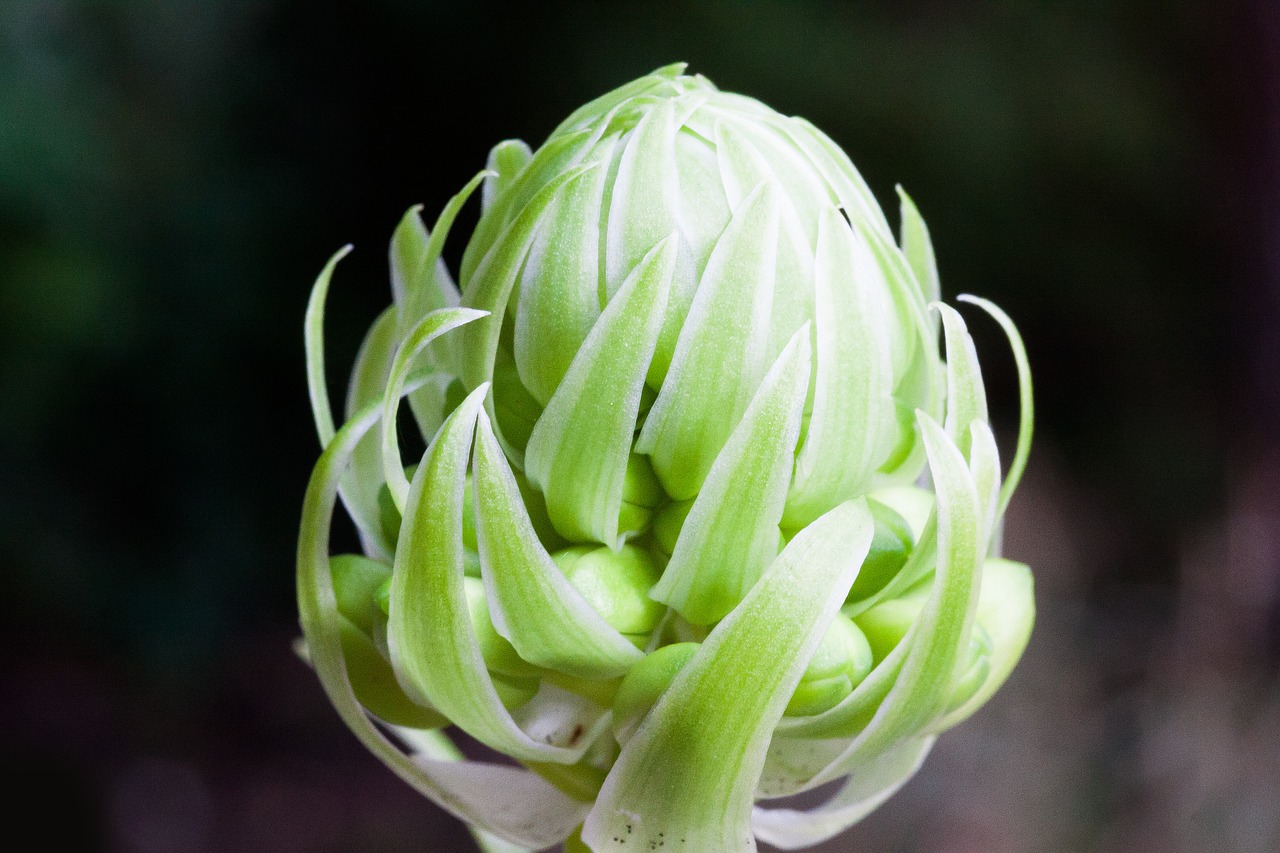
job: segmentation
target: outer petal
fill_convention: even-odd
[[[669,495],[678,500],[694,497],[762,378],[769,330],[769,311],[774,283],[778,221],[777,193],[765,182],[740,205],[709,260],[678,341],[670,370],[637,442],[636,451],[651,455],[654,467]]]
[[[374,754],[407,783],[459,818],[527,848],[540,849],[560,842],[581,819],[586,808],[531,773],[508,767],[461,762],[435,756],[410,757],[389,741],[369,719],[351,689],[342,652],[340,620],[329,567],[328,536],[340,476],[351,460],[356,446],[377,421],[382,407],[376,404],[365,407],[347,422],[320,456],[307,489],[298,552],[298,595],[300,616],[309,656],[329,697],[347,726]],[[406,386],[411,389],[420,383],[413,381]]]
[[[778,527],[793,467],[794,454],[809,377],[808,324],[797,332],[765,378],[747,410],[712,467],[686,519],[671,559],[650,596],[674,608],[693,624],[713,624],[727,615],[743,598],[776,555],[779,538]]]
[[[845,502],[795,536],[739,607],[713,630],[691,661],[682,670],[626,744],[583,827],[583,840],[598,853],[663,847],[675,851],[755,850],[750,821],[756,784],[772,732],[804,670],[852,582],[871,542],[872,522],[864,501]]]
[[[608,624],[570,584],[535,535],[513,474],[497,444],[487,417],[481,413],[472,472],[476,502],[476,524],[482,571],[495,628],[514,645],[521,657],[532,663],[580,677],[601,679],[619,676],[644,655],[628,640]]]
[[[660,330],[676,259],[676,237],[672,235],[658,244],[635,270],[602,314],[533,429],[526,451],[526,475],[546,495],[548,513],[557,530],[571,541],[597,541],[614,547],[618,545],[618,515],[622,502],[625,473],[645,378]]]
[[[934,742],[934,738],[926,737],[907,741],[883,754],[859,769],[845,781],[839,791],[827,802],[809,810],[757,807],[753,813],[752,827],[759,839],[782,849],[799,849],[818,844],[844,831],[862,819],[896,792],[918,771]]]
[[[488,386],[482,384],[449,417],[422,459],[408,497],[392,578],[387,638],[392,662],[402,686],[410,696],[420,696],[471,736],[497,750],[521,760],[573,763],[582,755],[590,741],[579,728],[576,740],[560,744],[537,740],[522,730],[502,705],[487,670],[471,623],[463,586],[464,573],[462,527],[464,485],[475,422]]]

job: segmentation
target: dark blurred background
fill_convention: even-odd
[[[1006,553],[1036,568],[1040,622],[1024,661],[1000,696],[965,726],[947,735],[918,778],[828,851],[1271,851],[1280,846],[1280,13],[1271,2],[747,2],[675,3],[154,0],[82,2],[3,0],[0,4],[0,531],[3,763],[23,805],[54,809],[42,848],[173,853],[212,851],[448,851],[468,849],[466,833],[363,754],[292,652],[294,547],[302,490],[317,451],[305,394],[301,323],[311,278],[339,245],[357,245],[336,276],[328,325],[335,395],[365,326],[388,300],[385,241],[405,208],[424,201],[429,216],[481,166],[491,143],[517,135],[536,145],[576,104],[655,67],[681,59],[722,86],[811,119],[847,149],[896,222],[895,182],[911,191],[933,230],[946,296],[972,291],[1000,302],[1020,324],[1034,360],[1039,418],[1030,472],[1009,517]],[[1012,367],[994,323],[972,316],[1004,440],[1017,420]]]

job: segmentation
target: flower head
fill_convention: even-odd
[[[312,395],[323,452],[309,488],[299,551],[299,601],[308,654],[347,725],[396,772],[490,838],[538,848],[561,842],[598,851],[649,849],[712,851],[752,849],[757,837],[787,848],[816,843],[855,822],[914,774],[938,733],[976,711],[1009,675],[1029,636],[1034,609],[1027,567],[997,558],[1000,519],[1025,462],[1031,431],[1030,380],[1017,330],[997,307],[972,297],[1008,331],[1022,377],[1022,428],[1010,472],[1002,477],[975,349],[959,313],[942,303],[928,230],[904,193],[898,241],[848,157],[818,129],[671,66],[605,95],[572,114],[535,153],[521,142],[503,142],[428,231],[411,209],[391,240],[392,305],[372,326],[353,372],[344,427],[335,430],[323,381],[322,310],[337,254],[317,280],[306,327]],[[457,212],[478,187],[484,207],[454,283],[439,254]],[[329,520],[339,493],[362,536],[364,555],[328,556]],[[441,729],[451,724],[521,766],[465,763]],[[841,779],[842,788],[810,814],[760,803]],[[396,417],[405,398],[428,450],[406,469]]]

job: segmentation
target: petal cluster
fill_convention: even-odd
[[[305,651],[344,721],[392,770],[472,826],[483,848],[720,851],[754,849],[757,838],[787,849],[817,844],[860,819],[913,775],[938,734],[976,711],[1009,675],[1027,641],[1035,613],[1028,567],[998,558],[1000,520],[1028,456],[1032,418],[1029,370],[1016,328],[995,305],[970,297],[1007,331],[1021,374],[1022,423],[1012,462],[1002,474],[975,348],[960,313],[941,302],[928,229],[905,193],[897,239],[851,161],[817,128],[669,66],[606,95],[572,114],[536,152],[520,142],[501,143],[428,231],[413,208],[391,239],[392,305],[372,324],[353,370],[342,428],[336,427],[324,381],[323,309],[338,252],[318,277],[307,316],[308,371],[322,453],[306,495],[297,584]],[[439,256],[458,211],[478,189],[483,207],[454,281]],[[359,530],[363,554],[330,556],[328,531],[339,498]],[[449,725],[511,759],[511,764],[465,762],[449,738]],[[826,802],[804,813],[768,802],[843,779]],[[401,437],[417,432],[426,452],[406,461]]]

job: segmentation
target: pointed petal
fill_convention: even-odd
[[[482,571],[495,629],[510,641],[522,658],[534,664],[587,679],[602,679],[620,676],[643,655],[628,639],[609,625],[569,582],[536,537],[513,474],[501,452],[486,415],[480,418],[473,469],[477,532]]]
[[[545,407],[601,312],[600,249],[601,204],[605,194],[608,170],[601,168],[566,187],[546,213],[536,235],[521,280],[515,319],[513,352],[520,379],[539,404]],[[593,151],[593,159],[607,160],[611,153],[607,150]],[[607,139],[604,144],[613,145],[614,139]]]
[[[535,741],[516,724],[501,702],[485,665],[471,621],[463,586],[464,568],[462,521],[464,487],[476,419],[489,386],[482,384],[450,416],[425,454],[410,489],[393,569],[388,624],[388,641],[392,662],[402,686],[410,696],[420,696],[479,742],[518,759],[572,763],[580,757],[587,744],[575,747]]]
[[[507,190],[533,158],[533,151],[523,140],[513,139],[500,142],[491,149],[486,166],[487,171],[491,173],[485,180],[482,186],[482,213],[488,211],[500,195]]]
[[[382,413],[380,402],[368,406],[353,415],[331,441],[317,463],[307,488],[298,551],[298,597],[300,618],[308,654],[328,696],[345,723],[372,752],[407,783],[457,817],[531,849],[541,849],[560,842],[582,819],[585,808],[533,774],[510,767],[456,761],[457,755],[407,756],[376,727],[355,698],[346,668],[341,641],[341,622],[329,567],[328,542],[339,480],[351,461],[355,450]],[[419,383],[415,378],[405,385],[407,390],[415,389]],[[439,736],[435,731],[419,734],[433,739]]]
[[[567,170],[546,184],[524,207],[516,218],[496,241],[465,288],[462,302],[466,306],[490,312],[490,316],[470,326],[460,334],[454,346],[458,356],[457,374],[469,389],[492,380],[502,326],[515,282],[544,213],[566,187],[599,167],[599,163]],[[485,402],[491,419],[496,419],[492,398]]]
[[[790,527],[801,526],[838,503],[865,492],[871,473],[879,466],[892,438],[888,431],[893,405],[893,380],[888,333],[892,323],[883,315],[877,291],[884,286],[876,261],[863,241],[853,233],[838,211],[829,207],[820,217],[815,275],[815,307],[816,369],[812,412],[804,443],[797,460],[795,482],[788,497],[785,524]]]
[[[763,376],[774,279],[778,225],[776,191],[768,183],[762,184],[742,203],[713,251],[680,334],[670,370],[644,425],[635,449],[650,455],[656,472],[670,496],[678,500],[694,497]]]
[[[397,245],[394,240],[392,248],[393,270],[402,263],[404,300],[400,306],[399,327],[402,336],[431,311],[458,305],[458,294],[440,289],[437,270],[446,238],[458,213],[483,180],[492,173],[482,170],[446,203],[424,245],[418,241],[427,231],[411,227],[406,230],[397,229],[396,236],[405,237],[404,245]]]
[[[943,303],[934,303],[942,318],[946,343],[947,365],[947,408],[945,424],[948,435],[968,459],[971,443],[969,425],[975,418],[986,422],[988,418],[986,395],[975,346],[959,313]]]
[[[325,305],[331,278],[337,263],[354,248],[349,244],[337,251],[327,262],[314,283],[307,306],[304,323],[304,333],[308,386],[315,427],[322,448],[330,442],[335,432],[335,428],[325,372],[324,333],[323,329]]]
[[[730,612],[744,598],[776,555],[779,541],[778,525],[792,472],[794,455],[809,378],[809,332],[807,324],[797,332],[768,373],[740,422],[717,458],[688,515],[667,567],[649,596],[672,607],[694,624],[714,624]]]
[[[618,514],[621,507],[626,469],[645,377],[661,325],[675,262],[677,238],[673,235],[660,242],[637,267],[597,321],[532,432],[526,451],[525,474],[546,495],[548,512],[556,529],[571,541],[597,541],[612,547],[618,544]]]
[[[844,503],[800,532],[782,552],[746,598],[710,635],[654,706],[623,749],[585,823],[581,836],[597,853],[643,849],[651,842],[675,851],[755,850],[750,824],[754,794],[771,733],[851,583],[870,544],[873,525],[864,500]]]
[[[914,281],[921,286],[921,295],[926,302],[940,301],[940,282],[935,256],[928,229],[915,204],[899,184],[896,189],[900,199],[901,221],[900,243],[902,252],[914,275]]]

